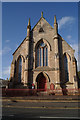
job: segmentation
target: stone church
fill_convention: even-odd
[[[37,89],[43,91],[47,91],[52,90],[57,93],[64,90],[65,88],[69,93],[72,89],[75,93],[78,87],[77,82],[77,63],[75,58],[74,55],[75,50],[59,35],[58,30],[58,24],[56,18],[56,16],[54,16],[54,27],[51,26],[46,20],[43,16],[43,11],[41,14],[41,17],[34,27],[31,30],[31,25],[30,20],[29,18],[27,29],[27,35],[25,38],[13,54],[13,59],[11,64],[10,81],[10,87],[13,88],[20,88],[20,86],[23,86],[23,88],[32,89]]]

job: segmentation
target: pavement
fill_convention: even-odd
[[[8,100],[16,100],[21,101],[25,100],[23,101],[30,100],[38,100],[36,101],[45,100],[52,100],[50,101],[55,100],[60,100],[58,101],[62,100],[60,101],[65,100],[70,100],[68,101],[73,100],[75,100],[80,101],[80,96],[74,95],[58,96],[60,95],[56,96],[55,95],[49,96],[50,95],[46,96],[29,96],[15,97],[4,97],[0,98],[3,100],[1,101]]]

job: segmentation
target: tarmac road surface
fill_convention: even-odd
[[[57,100],[24,100],[20,101],[14,100],[7,100],[6,102],[5,98],[2,103],[2,120],[24,120],[28,118],[45,118],[43,119],[47,118],[58,119],[60,120],[61,118],[61,120],[65,118],[66,119],[80,119],[80,101],[78,100],[79,101],[75,100],[59,100],[61,101]]]

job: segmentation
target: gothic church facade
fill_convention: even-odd
[[[13,59],[11,65],[10,79],[11,87],[16,88],[20,87],[20,85],[22,85],[27,88],[29,89],[33,89],[32,88],[48,91],[46,90],[56,90],[58,93],[58,90],[67,89],[68,91],[71,89],[75,90],[74,91],[78,88],[77,81],[77,72],[76,74],[77,69],[76,58],[75,60],[74,54],[75,50],[59,35],[58,30],[58,24],[56,18],[56,16],[54,16],[54,28],[49,24],[43,16],[43,12],[41,15],[41,17],[35,26],[34,26],[32,30],[31,27],[30,18],[29,20],[27,28],[27,35],[26,37],[15,51],[13,54]]]

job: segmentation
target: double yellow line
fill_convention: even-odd
[[[6,102],[10,101],[12,102],[16,101],[14,102],[54,102],[52,103],[57,102],[74,102],[79,103],[80,101],[80,100],[28,100],[16,99],[4,99],[0,100],[1,101]]]
[[[40,107],[33,107],[21,106],[17,106],[7,105],[4,105],[0,106],[0,107],[9,108],[24,108],[29,109],[27,108],[34,109],[75,109],[79,110],[80,108],[80,107],[44,107],[46,106]]]

